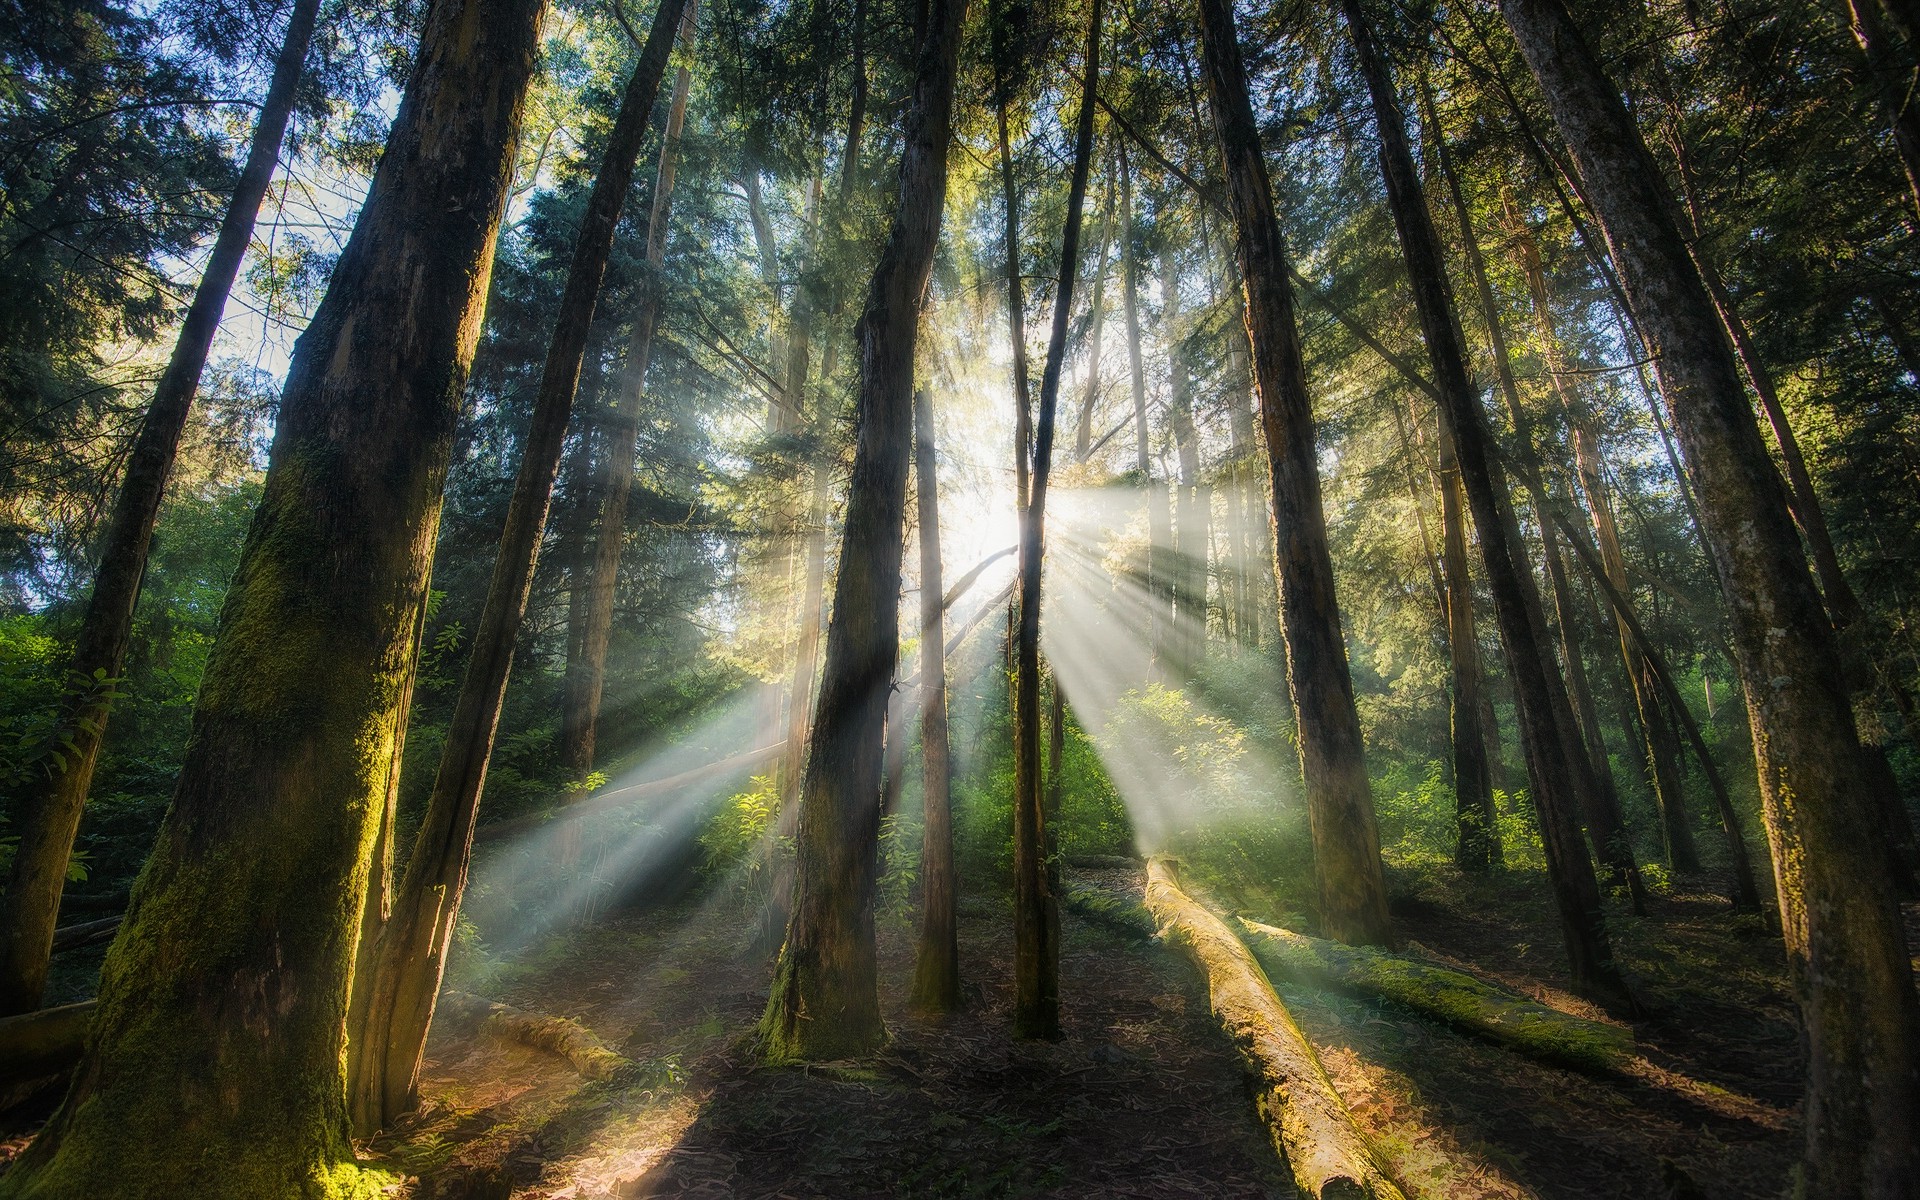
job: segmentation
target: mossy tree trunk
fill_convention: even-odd
[[[1391,938],[1377,828],[1337,602],[1318,476],[1315,429],[1283,242],[1230,5],[1224,0],[1202,0],[1199,8],[1202,67],[1224,164],[1244,298],[1244,315],[1264,435],[1282,630],[1308,803],[1323,926],[1331,936],[1345,942],[1384,943]]]
[[[1810,1196],[1908,1196],[1920,1171],[1920,1012],[1888,861],[1875,852],[1880,810],[1857,737],[1835,637],[1808,568],[1778,475],[1769,460],[1709,295],[1690,259],[1674,207],[1635,123],[1570,14],[1558,0],[1501,0],[1502,10],[1572,152],[1638,323],[1650,342],[1697,493],[1746,696],[1788,953],[1810,1056],[1803,1187]]]
[[[1575,989],[1590,997],[1624,1001],[1625,988],[1613,959],[1593,868],[1579,830],[1577,770],[1582,757],[1565,710],[1565,693],[1553,676],[1543,614],[1500,466],[1493,454],[1492,433],[1468,372],[1465,347],[1442,250],[1414,165],[1390,71],[1372,36],[1370,24],[1356,0],[1342,0],[1346,19],[1368,85],[1382,147],[1381,164],[1397,234],[1406,259],[1421,327],[1435,373],[1442,415],[1451,430],[1514,685],[1522,746]],[[1495,305],[1475,250],[1469,241],[1469,261],[1493,331],[1502,387],[1511,387]]]
[[[417,1105],[419,1071],[471,858],[473,835],[518,635],[528,601],[594,313],[619,220],[678,29],[691,36],[694,0],[664,0],[623,94],[573,251],[486,597],[429,798],[387,918],[362,945],[350,1022],[349,1103],[356,1135],[369,1136]],[[676,145],[691,80],[684,65],[678,71],[661,156],[647,241],[648,265],[657,270],[664,243]]]
[[[914,1005],[928,1012],[943,1013],[955,1010],[960,1003],[957,934],[957,882],[954,863],[950,791],[951,781],[945,653],[943,578],[939,528],[938,489],[932,405],[928,392],[922,388],[915,396],[916,471],[920,548],[922,742],[924,826],[921,863],[922,915],[912,993]]]
[[[331,1197],[358,1190],[345,1103],[344,1025],[369,866],[394,759],[455,424],[475,343],[543,11],[539,0],[443,0],[430,11],[414,68],[368,198],[318,311],[294,350],[262,496],[222,613],[175,795],[106,966],[89,1045],[66,1103],[0,1187],[8,1197]]]
[[[966,0],[930,0],[926,36],[921,46],[903,131],[898,196],[889,237],[872,276],[855,338],[859,353],[856,444],[822,680],[818,720],[814,723],[798,814],[796,871],[790,920],[761,1029],[761,1052],[772,1062],[830,1059],[871,1052],[886,1038],[878,1003],[873,916],[885,710],[898,652],[898,610],[906,477],[912,442],[912,396],[917,335],[944,209],[953,102]]]
[[[132,634],[132,624],[156,521],[204,366],[278,161],[316,19],[318,0],[295,0],[245,161],[169,360],[128,455],[126,471],[99,548],[99,566],[70,661],[57,725],[47,742],[48,754],[25,797],[17,845],[0,907],[0,1016],[29,1011],[40,1005],[67,868]]]

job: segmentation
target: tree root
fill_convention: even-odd
[[[1206,973],[1212,1011],[1260,1082],[1260,1109],[1303,1194],[1313,1200],[1405,1200],[1403,1192],[1385,1173],[1308,1042],[1243,943],[1223,920],[1180,890],[1171,864],[1161,857],[1149,862],[1145,905],[1159,921],[1163,938],[1181,949]]]
[[[1239,918],[1247,944],[1265,971],[1313,985],[1385,999],[1525,1056],[1588,1072],[1619,1072],[1638,1059],[1633,1034],[1626,1028],[1573,1016],[1494,986],[1463,972],[1367,948],[1351,947]]]

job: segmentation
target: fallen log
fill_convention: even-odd
[[[1158,935],[1158,924],[1145,906],[1129,897],[1119,895],[1105,888],[1069,881],[1063,889],[1063,902],[1067,910],[1089,921],[1140,941],[1153,941]]]
[[[1577,1017],[1497,987],[1463,972],[1373,949],[1347,946],[1239,917],[1248,947],[1271,978],[1285,977],[1316,986],[1385,999],[1471,1035],[1481,1037],[1525,1056],[1588,1072],[1616,1072],[1638,1060],[1633,1033],[1622,1027]]]
[[[124,913],[86,922],[55,929],[51,953],[56,954],[90,944],[111,940],[124,919]]]
[[[473,1024],[489,1036],[542,1050],[566,1059],[580,1075],[591,1080],[605,1080],[630,1063],[627,1058],[610,1048],[590,1030],[573,1019],[525,1011],[506,1004],[463,993],[449,993],[441,999],[442,1010],[459,1022]]]
[[[95,1001],[87,1001],[0,1018],[0,1084],[14,1084],[53,1076],[71,1067],[80,1057]]]
[[[1402,1191],[1385,1173],[1308,1042],[1243,943],[1222,919],[1181,891],[1171,864],[1157,857],[1149,862],[1146,906],[1158,920],[1164,939],[1183,950],[1206,973],[1212,1011],[1260,1082],[1260,1110],[1302,1193],[1311,1200],[1405,1200]]]

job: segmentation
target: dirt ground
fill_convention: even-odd
[[[1063,1040],[1048,1045],[1010,1042],[1010,915],[1002,903],[963,906],[962,953],[970,1000],[962,1016],[936,1026],[908,1016],[901,1001],[911,970],[910,931],[882,923],[882,969],[892,1046],[875,1060],[784,1069],[756,1068],[745,1044],[766,995],[768,964],[742,953],[745,923],[734,911],[697,903],[613,918],[574,937],[498,993],[513,1005],[577,1018],[636,1063],[610,1081],[584,1084],[559,1058],[484,1038],[454,1035],[433,1045],[423,1114],[368,1150],[421,1179],[411,1196],[591,1200],[607,1197],[1282,1197],[1294,1194],[1232,1050],[1209,1017],[1197,971],[1170,952],[1068,914],[1063,919]],[[1797,1148],[1798,1051],[1776,938],[1708,895],[1661,898],[1646,918],[1616,917],[1621,952],[1652,1015],[1635,1027],[1649,1062],[1633,1079],[1597,1079],[1526,1061],[1382,1004],[1284,986],[1280,990],[1408,1195],[1430,1198],[1773,1198],[1787,1191]],[[1410,953],[1427,953],[1585,1015],[1600,1015],[1560,992],[1558,939],[1529,878],[1466,881],[1452,876],[1398,882],[1396,917]],[[1137,889],[1138,874],[1113,873],[1101,882]]]

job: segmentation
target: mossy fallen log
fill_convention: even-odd
[[[605,1080],[630,1063],[627,1058],[610,1048],[582,1024],[572,1019],[525,1011],[506,1004],[463,993],[447,993],[440,1004],[458,1022],[471,1024],[487,1035],[549,1052],[567,1060],[580,1075],[591,1080]]]
[[[1164,938],[1185,952],[1206,973],[1212,1011],[1259,1080],[1261,1112],[1302,1193],[1311,1200],[1405,1200],[1401,1189],[1388,1177],[1327,1076],[1317,1056],[1242,941],[1221,918],[1182,892],[1170,863],[1158,858],[1149,863],[1145,905],[1158,920]]]
[[[0,1084],[14,1084],[53,1076],[72,1066],[80,1057],[95,1001],[87,1001],[0,1018]]]
[[[1066,909],[1084,919],[1140,941],[1152,941],[1158,936],[1158,924],[1143,904],[1130,898],[1100,887],[1069,881],[1063,890],[1063,899]]]
[[[1463,972],[1369,948],[1349,947],[1239,917],[1246,942],[1263,968],[1274,978],[1284,977],[1317,986],[1385,999],[1526,1056],[1589,1072],[1616,1072],[1638,1059],[1633,1034],[1626,1028],[1573,1016],[1497,987]]]

